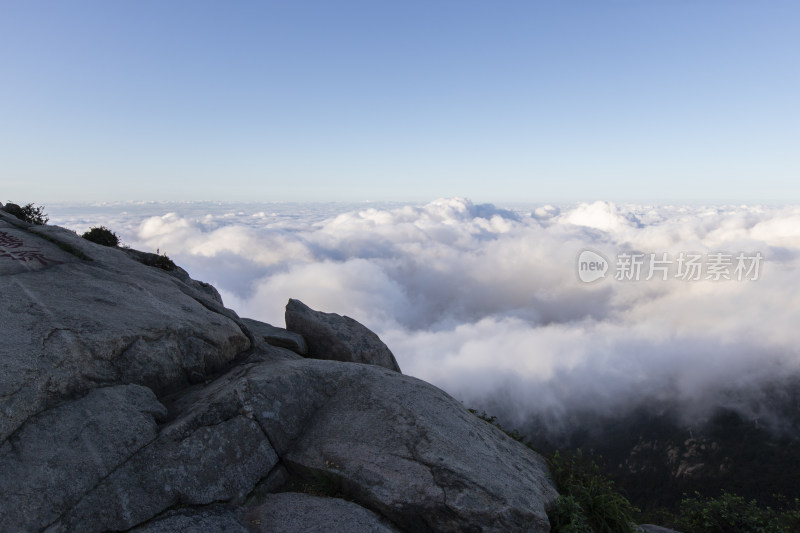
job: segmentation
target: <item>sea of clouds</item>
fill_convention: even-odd
[[[84,206],[48,206],[51,222],[82,232],[91,226],[107,225],[133,248],[166,253],[194,277],[212,283],[220,290],[226,305],[244,316],[283,326],[283,308],[290,297],[300,299],[313,308],[351,316],[375,331],[393,351],[404,373],[432,382],[471,407],[500,406],[507,421],[521,425],[535,416],[556,423],[576,410],[620,413],[645,400],[680,402],[692,416],[702,416],[706,409],[735,397],[730,390],[761,390],[773,380],[800,373],[800,207],[616,205],[607,201],[565,205],[495,206],[452,197],[421,205],[381,204],[305,204],[133,203]],[[701,255],[707,269],[711,254],[722,253],[731,261],[727,279],[682,279],[676,262],[681,253]],[[588,248],[608,261],[608,273],[590,284],[580,281],[578,255]],[[625,279],[615,279],[626,254],[642,253],[645,260],[638,280],[627,270]],[[665,282],[660,271],[647,281],[650,254],[671,261]],[[738,253],[747,261],[759,254],[758,271],[736,271]],[[758,402],[751,398],[738,407],[760,417]]]

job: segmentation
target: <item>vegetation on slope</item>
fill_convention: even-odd
[[[49,219],[47,215],[44,212],[44,206],[36,206],[32,203],[29,203],[23,206],[9,202],[2,207],[4,211],[26,222],[37,225],[43,225],[47,223]]]
[[[672,492],[668,475],[654,457],[648,457],[650,464],[638,463],[613,462],[614,468],[597,453],[587,456],[579,447],[573,451],[553,450],[546,456],[560,497],[548,514],[554,533],[625,533],[637,531],[635,523],[654,523],[686,533],[792,533],[800,531],[800,498],[793,496],[798,489],[793,472],[799,467],[793,460],[796,442],[785,435],[777,436],[764,428],[754,428],[739,416],[725,410],[712,418],[701,434],[690,437],[690,447],[703,439],[715,438],[725,446],[708,441],[704,449],[712,456],[722,448],[736,457],[737,464],[730,467],[741,476],[754,476],[754,484],[761,487],[764,476],[792,494],[790,500],[773,490],[766,498],[745,497],[719,487],[719,482],[700,477],[695,486],[702,488],[683,493],[676,505],[666,505],[656,497],[657,505],[648,504],[647,498],[660,489]],[[671,444],[684,435],[672,425],[653,421],[659,418],[652,416],[626,426],[628,431],[610,424],[608,433],[594,441],[595,446],[615,451],[608,441],[616,439],[618,447],[625,449],[626,439],[641,441],[643,435],[656,436]],[[497,427],[513,438],[534,449],[534,445],[517,430],[509,431],[503,428],[494,417],[472,410],[474,414]],[[701,473],[720,466],[689,462],[683,464],[683,472]],[[730,483],[739,491],[752,492],[752,488],[744,484]],[[693,477],[689,476],[677,486],[685,488],[691,487]],[[783,465],[788,471],[777,479],[776,465]],[[642,502],[646,508],[643,512],[633,505],[631,501]],[[626,489],[625,485],[644,491],[637,494]],[[619,474],[628,472],[633,481]],[[650,446],[649,453],[658,455]]]

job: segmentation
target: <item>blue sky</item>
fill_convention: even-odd
[[[244,2],[200,1],[56,2],[0,1],[0,188],[4,201],[206,200],[253,201],[383,200],[422,201],[444,196],[468,196],[477,202],[610,200],[637,201],[800,202],[800,3],[765,1],[535,1],[523,2],[431,1]]]

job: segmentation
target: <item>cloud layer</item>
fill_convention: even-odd
[[[431,381],[471,406],[504,405],[507,418],[520,425],[535,415],[555,422],[578,410],[620,411],[643,400],[676,400],[686,407],[688,416],[702,416],[705,408],[723,400],[723,391],[759,386],[773,378],[800,371],[800,268],[800,207],[615,205],[607,202],[508,210],[455,197],[419,206],[389,205],[382,206],[304,205],[152,204],[63,209],[52,221],[83,232],[89,225],[107,224],[135,248],[165,251],[195,277],[215,284],[228,304],[240,314],[283,326],[283,306],[290,297],[301,299],[313,308],[352,316],[374,330],[391,348],[404,372]],[[758,279],[685,281],[675,277],[677,264],[671,264],[667,282],[657,276],[646,282],[646,261],[639,281],[614,279],[618,255],[639,253],[675,259],[682,253],[762,254]],[[577,254],[590,247],[610,261],[608,276],[588,285],[577,276]]]

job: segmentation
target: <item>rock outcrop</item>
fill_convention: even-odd
[[[375,364],[400,373],[400,369],[393,354],[377,335],[352,318],[334,313],[315,311],[297,299],[290,299],[286,307],[285,320],[287,329],[303,336],[308,344],[308,357],[358,363]]]
[[[93,244],[64,229],[48,226],[31,226],[4,214],[0,217],[0,282],[3,298],[0,314],[3,336],[0,364],[0,397],[4,403],[0,415],[0,443],[31,416],[67,400],[81,397],[93,389],[122,383],[143,385],[160,394],[202,381],[251,347],[251,340],[230,310],[222,314],[223,307],[205,291],[162,270],[146,266],[132,259],[123,251]]]
[[[241,319],[259,341],[264,342],[273,346],[286,348],[295,352],[301,355],[305,355],[309,352],[305,340],[302,335],[277,327],[265,323],[250,319]]]
[[[181,269],[166,271],[141,263],[136,253],[95,245],[64,229],[26,224],[0,211],[0,322],[4,336],[0,354],[0,531],[140,531],[549,531],[546,511],[557,497],[542,458],[471,413],[446,393],[418,379],[400,374],[395,359],[376,335],[348,317],[316,312],[294,300],[286,307],[305,324],[290,331],[240,317],[223,306],[214,288],[193,280]]]

